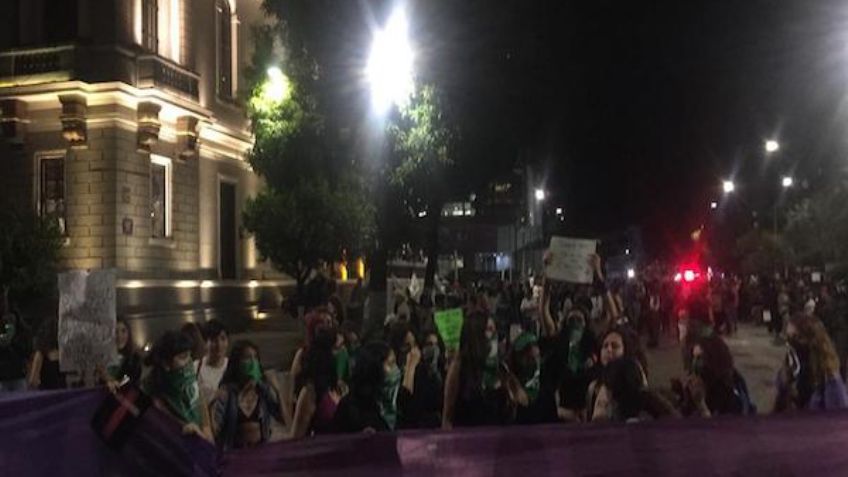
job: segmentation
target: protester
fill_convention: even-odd
[[[592,386],[597,388],[592,390],[593,398],[590,403],[587,419],[593,422],[611,421],[616,422],[630,422],[668,417],[675,417],[680,416],[669,403],[659,395],[648,390],[640,362],[627,356],[612,361],[604,368],[600,378]]]
[[[5,311],[0,317],[0,392],[21,391],[26,388],[26,363],[30,353],[31,346],[26,327],[18,314],[9,310],[9,306],[5,306]]]
[[[298,439],[311,434],[327,433],[332,430],[333,417],[343,393],[337,375],[337,364],[334,352],[338,337],[338,333],[325,309],[318,309],[307,315],[307,335],[310,340],[298,353],[293,364],[292,377],[295,382],[294,392],[297,396],[291,421],[290,438]]]
[[[133,383],[138,384],[142,373],[142,358],[132,338],[132,334],[127,322],[121,318],[116,321],[116,332],[115,339],[117,351],[117,361],[106,368],[106,376],[102,379],[113,392],[121,385],[125,383]]]
[[[421,361],[416,370],[413,393],[413,406],[417,411],[417,423],[411,418],[406,420],[408,427],[419,428],[437,428],[441,426],[441,417],[444,393],[445,367],[446,358],[443,344],[435,330],[425,334],[421,354]]]
[[[184,434],[193,434],[212,442],[213,438],[208,409],[200,395],[196,377],[196,369],[193,365],[191,353],[194,343],[185,333],[171,331],[164,334],[155,344],[148,358],[151,371],[142,385],[143,390],[152,397],[155,405],[180,423]]]
[[[749,398],[745,381],[735,369],[731,352],[721,337],[715,334],[697,338],[691,352],[690,371],[684,383],[677,381],[673,385],[680,398],[679,407],[684,415],[698,415],[702,417],[721,415],[738,415],[755,414],[756,410]]]
[[[588,328],[585,310],[579,308],[575,308],[570,311],[560,332],[558,338],[556,359],[559,366],[559,373],[557,390],[559,395],[558,412],[560,418],[570,420],[586,406],[586,396],[589,385],[594,377],[593,369],[596,363],[595,353],[596,343],[592,331]]]
[[[60,371],[58,341],[58,321],[54,316],[44,320],[39,328],[35,344],[36,350],[32,357],[27,384],[29,389],[50,390],[67,388],[65,374]]]
[[[442,423],[443,429],[450,429],[455,425],[461,427],[504,424],[508,422],[510,401],[505,381],[508,377],[508,371],[501,366],[498,350],[498,339],[494,321],[481,313],[473,313],[464,319],[461,333],[459,354],[450,363],[446,379]]]
[[[208,350],[208,354],[200,359],[198,366],[198,382],[202,395],[207,402],[211,402],[215,397],[224,374],[228,367],[228,357],[229,335],[226,329],[220,321],[213,319],[206,323],[204,331],[206,346]]]
[[[816,318],[799,313],[792,317],[787,326],[787,334],[789,347],[783,366],[778,374],[777,385],[778,391],[774,412],[781,412],[794,409],[823,410],[848,409],[848,392],[839,371],[839,358],[829,337],[822,323]]]
[[[212,404],[212,422],[218,446],[225,450],[237,448],[254,447],[268,441],[272,434],[271,418],[275,419],[279,422],[284,422],[280,396],[279,385],[272,371],[263,372],[258,347],[249,341],[242,340],[235,343],[229,357],[225,359],[226,369]]]
[[[191,355],[196,371],[199,367],[200,360],[208,353],[207,343],[201,325],[193,322],[187,322],[181,328],[181,332],[190,338],[192,344]]]
[[[345,433],[368,432],[383,432],[397,429],[403,416],[408,416],[414,378],[414,371],[417,359],[413,357],[407,361],[407,371],[414,370],[404,378],[396,361],[394,352],[385,342],[371,342],[360,349],[356,366],[352,376],[350,393],[345,396],[339,404],[334,417],[334,427],[337,432]]]

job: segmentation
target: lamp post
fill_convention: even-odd
[[[393,107],[401,107],[407,104],[414,90],[414,79],[413,70],[414,56],[409,37],[409,29],[406,13],[402,7],[397,7],[391,14],[384,28],[374,31],[365,74],[370,90],[372,109],[381,125]],[[383,180],[379,180],[375,192],[377,204],[377,242],[372,259],[371,274],[369,288],[369,315],[363,325],[363,339],[373,330],[379,330],[386,316],[387,304],[387,284],[388,252],[387,248],[388,230],[386,219],[387,191]],[[384,155],[386,151],[385,142],[381,140],[380,155]]]

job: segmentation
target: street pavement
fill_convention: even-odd
[[[745,379],[751,396],[760,414],[767,414],[772,410],[775,393],[774,379],[785,355],[785,346],[775,344],[765,328],[747,324],[741,324],[736,335],[724,337],[733,355],[736,368]],[[670,389],[670,379],[683,377],[683,370],[681,349],[677,340],[669,337],[663,337],[660,346],[655,349],[646,349],[649,371],[649,383],[652,388],[659,390]]]

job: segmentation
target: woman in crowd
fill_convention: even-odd
[[[310,313],[307,317],[307,335],[310,339],[308,346],[303,348],[296,357],[300,371],[295,374],[293,365],[294,390],[296,398],[289,437],[297,439],[313,433],[325,433],[330,431],[337,405],[343,393],[337,375],[337,364],[334,352],[338,337],[338,333],[326,311],[318,310]]]
[[[350,393],[342,399],[336,412],[334,426],[337,431],[343,433],[392,431],[404,426],[403,420],[416,412],[411,408],[416,368],[420,359],[420,352],[417,347],[412,348],[407,358],[404,373],[398,365],[394,351],[384,342],[372,342],[362,347],[359,352],[356,366],[352,376]]]
[[[418,418],[417,423],[410,423],[410,427],[425,428],[437,428],[441,426],[441,415],[443,404],[446,357],[443,344],[440,339],[438,333],[434,331],[425,333],[421,354],[421,361],[416,371],[413,393],[413,398],[416,404]]]
[[[218,391],[212,405],[212,422],[218,445],[225,450],[236,448],[254,447],[268,441],[271,435],[271,418],[283,423],[279,386],[272,372],[263,373],[258,349],[255,344],[248,341],[237,341],[233,347]]]
[[[690,360],[690,372],[684,383],[676,382],[672,385],[680,398],[679,407],[684,416],[698,415],[704,417],[719,415],[737,415],[752,414],[756,412],[749,399],[744,379],[736,372],[730,350],[720,336],[714,334],[698,338],[692,348]]]
[[[194,434],[212,443],[213,439],[208,408],[201,398],[196,378],[196,369],[193,365],[191,354],[193,343],[185,333],[172,331],[164,334],[155,344],[148,359],[152,369],[142,386],[146,393],[152,397],[155,405],[180,423],[184,434]]]
[[[587,420],[594,422],[612,421],[617,422],[631,422],[649,419],[660,419],[666,417],[679,417],[679,413],[663,398],[647,389],[641,364],[635,359],[628,357],[623,357],[612,361],[604,368],[601,376],[596,383],[597,389],[587,414]]]
[[[446,378],[442,420],[442,429],[450,429],[455,425],[463,427],[504,424],[509,416],[509,397],[506,385],[507,371],[501,365],[498,353],[498,340],[494,321],[482,314],[477,313],[468,315],[464,320],[461,333],[459,353],[450,363]]]
[[[585,414],[586,419],[591,418],[595,404],[603,382],[603,378],[606,368],[613,363],[625,358],[633,361],[638,365],[641,376],[641,380],[646,387],[647,383],[647,362],[639,344],[638,337],[627,328],[617,327],[606,332],[602,337],[598,365],[593,372],[597,378],[588,386],[586,401],[587,406]]]
[[[825,410],[843,409],[848,408],[848,393],[844,382],[839,372],[839,360],[833,345],[822,323],[816,318],[802,314],[797,314],[790,319],[787,328],[789,347],[784,365],[778,375],[778,392],[775,408],[776,413],[794,409]]]
[[[205,340],[208,350],[208,354],[200,359],[198,367],[198,381],[201,392],[206,402],[210,402],[214,399],[217,392],[223,376],[228,367],[228,358],[229,336],[227,330],[220,321],[213,319],[206,323],[204,328]]]
[[[118,319],[116,323],[116,345],[118,353],[118,361],[107,368],[108,376],[105,381],[111,390],[115,390],[121,383],[125,381],[133,383],[138,383],[141,377],[142,371],[142,358],[133,340],[131,331],[126,321],[122,319]]]
[[[557,391],[559,396],[558,413],[561,419],[572,420],[577,413],[586,407],[586,395],[589,385],[594,378],[593,369],[595,365],[595,352],[596,344],[593,334],[587,326],[586,313],[580,308],[572,308],[567,315],[564,325],[559,332],[557,343],[557,356],[556,360],[559,366],[559,371]]]
[[[33,355],[27,381],[29,389],[51,390],[62,389],[67,386],[64,373],[60,372],[59,363],[58,336],[58,321],[54,316],[45,320],[40,327],[35,342],[36,350]]]
[[[193,322],[188,322],[183,325],[180,331],[190,338],[192,344],[191,355],[195,365],[195,370],[198,370],[200,361],[208,352],[207,343],[201,325]]]

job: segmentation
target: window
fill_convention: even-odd
[[[141,0],[141,45],[147,50],[154,52],[158,51],[158,36],[157,32],[158,20],[158,0]]]
[[[65,222],[65,194],[64,171],[64,157],[42,157],[39,161],[39,212],[42,217],[54,217],[63,235],[66,231]]]
[[[151,155],[150,184],[150,201],[151,235],[154,238],[166,238],[171,236],[171,195],[172,167],[171,160],[161,156]]]
[[[218,73],[217,83],[218,95],[223,98],[230,98],[233,96],[232,71],[233,67],[232,54],[232,15],[228,0],[217,0],[218,29]]]

